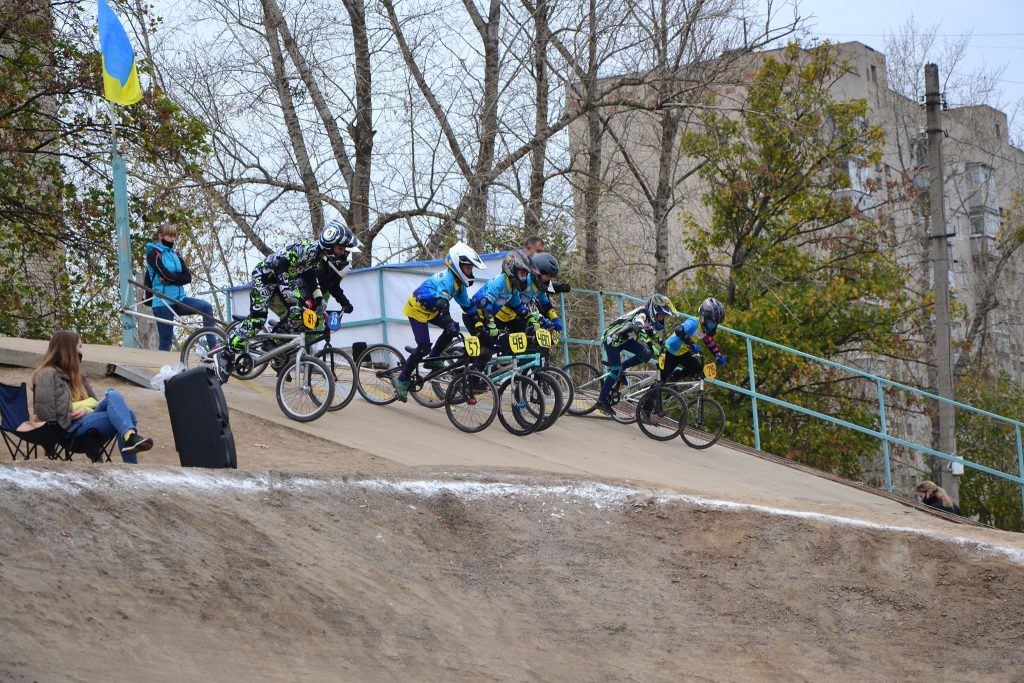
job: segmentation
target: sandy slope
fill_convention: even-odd
[[[1016,535],[950,524],[891,501],[731,451],[697,454],[675,445],[657,445],[621,426],[589,420],[567,420],[545,434],[521,440],[493,429],[476,438],[458,434],[435,412],[412,406],[377,408],[358,403],[304,428],[282,418],[264,387],[232,383],[227,388],[242,472],[197,472],[178,468],[162,396],[118,383],[158,444],[139,467],[36,462],[0,465],[0,680],[51,680],[373,680],[933,680],[1024,680],[1024,542]],[[0,369],[0,381],[25,376],[24,370]]]

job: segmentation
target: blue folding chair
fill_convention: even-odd
[[[0,432],[13,460],[37,458],[40,446],[48,459],[71,461],[73,453],[84,453],[94,462],[110,462],[116,436],[106,437],[93,428],[76,437],[72,437],[56,423],[51,422],[32,430],[18,431],[16,427],[29,420],[27,389],[25,382],[17,386],[0,384]]]

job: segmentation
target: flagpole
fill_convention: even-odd
[[[112,129],[111,141],[115,221],[117,229],[117,245],[120,307],[123,330],[123,346],[127,348],[137,348],[136,324],[133,316],[123,312],[129,305],[131,295],[129,281],[132,271],[131,245],[128,216],[128,201],[125,163],[118,151],[116,121],[116,111],[112,102],[108,102]]]

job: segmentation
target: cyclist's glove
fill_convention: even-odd
[[[725,365],[726,361],[726,357],[725,354],[724,354],[719,353],[715,358],[715,363],[720,366]]]

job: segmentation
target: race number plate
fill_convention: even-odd
[[[551,334],[548,330],[542,329],[538,329],[536,332],[536,338],[539,346],[543,348],[548,348],[551,344]]]
[[[305,309],[303,313],[303,325],[308,329],[314,329],[317,327],[318,319],[317,313],[311,309]]]
[[[481,343],[479,337],[475,336],[466,336],[464,339],[464,344],[467,355],[473,357],[478,357],[481,352]]]
[[[703,369],[705,378],[710,379],[715,379],[717,375],[717,366],[713,363],[706,363]]]
[[[511,351],[515,354],[524,353],[527,349],[528,343],[526,334],[522,332],[517,332],[509,335],[509,344]]]

